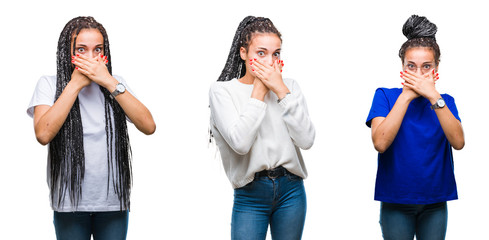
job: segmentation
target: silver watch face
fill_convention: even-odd
[[[118,85],[117,83],[116,90],[121,93],[125,91],[125,86],[124,85],[119,83]]]
[[[445,106],[445,101],[442,99],[438,99],[437,101],[437,105],[441,108]]]

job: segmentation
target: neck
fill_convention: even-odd
[[[247,72],[243,77],[239,79],[240,82],[244,84],[253,84],[255,79],[255,77],[251,75],[251,74]]]

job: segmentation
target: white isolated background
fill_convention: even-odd
[[[284,77],[294,78],[299,82],[308,102],[309,111],[316,128],[316,140],[313,148],[303,153],[309,172],[309,178],[305,180],[308,202],[308,210],[303,239],[381,239],[379,216],[379,203],[373,200],[377,155],[371,143],[370,130],[365,124],[375,89],[379,87],[401,87],[399,73],[401,66],[397,53],[405,39],[401,32],[402,25],[411,14],[425,15],[439,27],[437,38],[442,54],[437,89],[454,95],[465,131],[466,145],[462,151],[454,151],[455,170],[460,200],[450,202],[447,239],[479,239],[487,237],[489,184],[487,145],[489,111],[487,106],[489,37],[489,17],[482,1],[360,1],[125,1],[2,1],[0,9],[0,69],[1,75],[0,162],[0,204],[2,208],[0,222],[0,239],[55,239],[45,174],[47,149],[35,140],[32,121],[25,112],[37,81],[41,75],[56,75],[55,55],[58,37],[64,25],[75,16],[93,16],[107,28],[111,46],[113,73],[124,77],[137,96],[151,110],[157,125],[156,134],[147,137],[130,125],[133,160],[134,182],[129,223],[128,239],[229,239],[233,191],[213,147],[208,148],[208,90],[224,66],[235,31],[240,21],[247,15],[268,16],[283,34]]]

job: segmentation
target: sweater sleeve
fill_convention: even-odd
[[[258,130],[266,112],[267,105],[263,102],[253,98],[249,98],[246,104],[241,112],[239,112],[229,92],[222,86],[216,83],[211,86],[209,93],[209,99],[211,114],[211,121],[230,147],[238,154],[243,155],[247,154],[251,148],[256,138]]]
[[[294,80],[289,88],[289,90],[292,92],[289,94],[278,103],[283,109],[282,118],[286,125],[290,136],[296,146],[302,149],[307,149],[311,148],[314,142],[315,136],[315,129],[310,119],[308,112],[306,101],[298,85]]]

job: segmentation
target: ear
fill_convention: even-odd
[[[242,60],[246,61],[247,59],[247,52],[245,48],[244,47],[240,47],[240,56]]]

